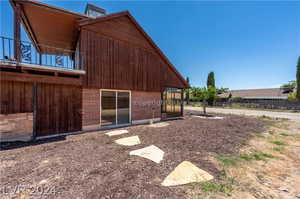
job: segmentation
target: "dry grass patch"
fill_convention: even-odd
[[[218,169],[225,172],[227,179],[234,179],[234,183],[229,180],[225,184],[223,179],[218,178],[214,181],[195,186],[192,190],[198,190],[198,194],[194,194],[192,198],[210,198],[221,199],[225,198],[240,199],[240,198],[247,199],[272,199],[295,198],[300,197],[300,174],[300,158],[299,154],[300,150],[297,146],[300,146],[300,122],[281,120],[272,120],[271,118],[261,117],[265,122],[266,120],[269,127],[263,134],[259,133],[254,133],[252,138],[247,145],[240,149],[240,153],[234,154],[217,154],[213,155],[216,161],[213,161]]]

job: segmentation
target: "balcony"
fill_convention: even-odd
[[[39,69],[53,71],[57,71],[71,73],[81,74],[85,74],[82,64],[82,53],[78,50],[74,51],[56,48],[50,46],[42,45],[34,45],[33,43],[26,41],[18,41],[11,38],[0,36],[0,67],[7,66],[13,66],[17,67],[20,66],[26,69],[38,70]]]

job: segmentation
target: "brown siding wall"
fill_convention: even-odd
[[[92,126],[94,127],[100,124],[100,90],[98,89],[88,89],[84,88],[82,91],[82,125],[84,129],[90,127],[88,126]]]
[[[161,93],[159,92],[150,92],[136,91],[132,91],[131,94],[131,109],[132,113],[131,117],[133,121],[136,120],[140,120],[149,119],[153,118],[153,112],[154,114],[154,118],[160,118],[161,116],[161,107],[160,103],[161,97]]]
[[[161,91],[166,86],[183,87],[183,85],[176,75],[162,60],[154,51],[141,48],[123,41],[110,38],[97,33],[85,30],[81,30],[81,50],[85,55],[83,62],[86,73],[83,79],[83,86],[91,88],[119,89],[148,91]]]

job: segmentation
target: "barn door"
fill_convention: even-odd
[[[60,85],[39,83],[38,85],[37,83],[36,96],[36,136],[43,136],[63,133],[79,131],[81,130],[81,88],[76,86]]]

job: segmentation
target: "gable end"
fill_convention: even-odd
[[[177,85],[173,85],[174,87],[183,88],[188,88],[189,86],[185,80],[159,48],[157,46],[154,42],[142,28],[134,18],[128,11],[124,11],[126,12],[122,12],[108,15],[94,19],[84,19],[79,21],[78,23],[81,28],[87,30],[100,34],[104,36],[111,37],[114,39],[117,39],[121,41],[130,43],[145,49],[150,50],[156,53],[161,59],[169,69],[165,70],[174,74],[169,76],[174,76],[174,75],[178,78]],[[164,86],[169,86],[167,82]],[[174,77],[171,78],[174,79]]]

